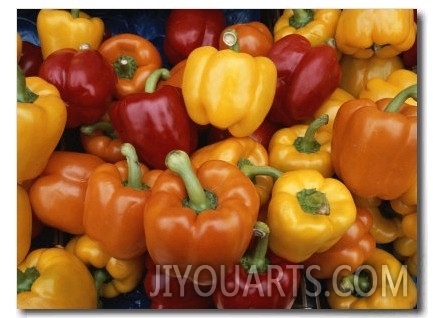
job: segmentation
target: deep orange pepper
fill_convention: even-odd
[[[170,77],[167,79],[163,79],[159,81],[158,80],[157,89],[161,86],[166,85],[176,86],[174,87],[182,88],[183,76],[184,71],[186,63],[186,58],[178,63],[170,69]]]
[[[144,92],[146,80],[153,71],[162,67],[162,59],[158,50],[153,43],[143,37],[136,34],[128,33],[122,33],[111,37],[102,42],[98,50],[115,69],[118,78],[117,85],[117,97],[120,98],[133,93]]]

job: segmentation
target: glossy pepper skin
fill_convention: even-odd
[[[21,36],[17,31],[17,63],[19,63],[22,55],[23,43],[23,41]]]
[[[164,53],[171,65],[174,65],[187,58],[190,53],[195,49],[202,46],[210,46],[218,48],[220,34],[226,25],[226,22],[223,10],[219,9],[172,9],[166,21],[166,35],[164,39],[163,48]]]
[[[17,184],[17,214],[16,218],[17,222],[17,265],[19,265],[26,257],[30,250],[32,238],[32,224],[33,220],[32,213],[32,208],[27,190],[23,187]]]
[[[412,97],[416,98],[417,87],[414,85],[404,90],[393,99],[382,99],[376,102],[369,99],[358,99],[347,102],[341,106],[335,118],[331,146],[331,158],[334,169],[338,177],[344,182],[351,192],[360,197],[367,198],[377,197],[384,200],[396,199],[408,190],[415,180],[417,172],[417,107],[403,103],[407,98]]]
[[[111,256],[98,241],[92,239],[86,235],[78,235],[71,238],[65,247],[66,250],[79,258],[89,269],[92,273],[96,284],[99,297],[108,298],[112,298],[124,293],[132,291],[138,284],[142,278],[144,270],[144,256],[141,256],[127,260],[121,260]]]
[[[48,161],[50,156],[55,149],[62,135],[65,128],[67,113],[65,104],[57,88],[42,78],[36,76],[32,77],[25,77],[18,67],[17,76],[17,181],[19,182],[36,178],[44,169]]]
[[[40,46],[39,46],[27,41],[22,41],[22,52],[20,60],[19,65],[26,77],[34,76],[38,76],[39,68],[43,61],[41,50]]]
[[[356,206],[348,189],[339,179],[325,178],[317,171],[312,169],[299,169],[286,172],[275,181],[270,202],[269,202],[267,222],[270,228],[269,247],[277,255],[291,262],[298,263],[307,259],[315,253],[323,252],[332,247],[352,225],[356,219]]]
[[[263,56],[254,57],[246,53],[241,53],[228,49],[218,51],[215,47],[205,46],[196,49],[189,54],[185,67],[182,88],[186,107],[189,117],[196,123],[200,125],[210,124],[221,129],[228,129],[231,134],[236,137],[245,137],[255,131],[262,123],[270,109],[275,93],[277,74],[274,63],[268,58]]]
[[[62,248],[56,247],[50,248],[40,248],[32,251],[18,267],[17,288],[18,286],[17,301],[17,309],[96,309],[98,300],[97,291],[93,278],[85,264],[74,255]]]
[[[55,51],[46,58],[42,64],[39,71],[39,76],[43,78],[57,87],[63,99],[67,105],[67,117],[66,128],[75,128],[81,125],[94,123],[100,119],[106,112],[115,95],[117,78],[113,68],[97,50],[91,49],[78,50],[66,48]]]
[[[157,170],[151,170],[139,162],[134,148],[131,144],[123,143],[122,152],[127,159],[114,164],[106,163],[100,165],[94,170],[89,179],[84,204],[84,210],[83,221],[85,233],[92,239],[100,242],[104,249],[113,257],[124,260],[134,258],[142,255],[146,252],[145,231],[143,224],[143,208],[150,195],[150,190],[161,171]]]
[[[96,50],[102,41],[104,33],[104,24],[103,20],[97,17],[91,17],[83,11],[75,10],[69,11],[65,10],[41,9],[38,14],[36,24],[38,37],[40,41],[43,58],[45,59],[52,53],[60,49],[67,48],[78,50],[82,44],[86,44],[92,49]]]
[[[250,241],[258,214],[260,202],[258,194],[251,180],[232,164],[221,160],[206,161],[197,169],[193,168],[186,153],[174,150],[167,157],[167,163],[168,169],[163,172],[152,187],[152,192],[144,208],[144,224],[148,253],[156,265],[172,265],[169,275],[174,275],[173,269],[179,275],[186,277],[202,285],[211,285],[214,279],[218,278],[222,268],[235,264],[241,257],[246,250]],[[201,270],[204,264],[208,270]]]
[[[196,127],[188,116],[181,90],[168,84],[156,89],[156,84],[161,77],[166,78],[170,75],[167,69],[157,69],[148,79],[147,87],[144,92],[126,96],[118,101],[114,103],[110,111],[110,116],[113,126],[119,137],[122,141],[130,143],[135,147],[140,161],[149,166],[155,169],[165,169],[165,158],[168,152],[175,149],[181,149],[190,154],[196,148],[198,141],[198,136]]]
[[[288,127],[294,124],[311,117],[320,106],[334,91],[338,86],[341,76],[341,69],[335,49],[326,44],[317,45],[313,47],[305,36],[297,34],[290,34],[275,42],[267,56],[275,63],[278,78],[275,96],[267,118],[272,121]]]
[[[358,278],[358,284],[354,284],[353,276],[344,277],[345,282],[329,280],[327,282],[327,289],[329,293],[327,300],[331,309],[364,309],[368,310],[383,309],[413,309],[417,304],[417,288],[414,282],[407,272],[406,268],[391,254],[379,248],[375,248],[368,259],[362,265],[371,267],[371,275],[368,269],[361,272],[367,274]],[[355,294],[355,289],[361,292],[359,296]],[[374,284],[373,277],[377,278],[377,285]],[[352,288],[353,293],[349,292]],[[367,287],[361,290],[365,286]]]
[[[343,9],[337,24],[335,35],[335,40],[338,50],[344,54],[359,58],[369,58],[374,55],[380,58],[388,58],[396,56],[402,52],[410,49],[415,41],[417,30],[417,25],[414,19],[413,9]]]
[[[34,182],[30,188],[29,194],[34,213],[42,223],[70,234],[84,234],[83,218],[84,210],[84,203],[89,177],[98,166],[105,162],[95,155],[69,151],[54,151],[49,160],[44,170]]]
[[[162,67],[162,60],[159,52],[153,43],[140,35],[129,33],[121,33],[108,38],[102,42],[98,50],[104,57],[114,68],[116,72],[118,80],[116,85],[117,91],[116,98],[121,98],[127,95],[144,91],[147,78],[153,71]]]
[[[313,47],[319,44],[325,43],[330,39],[334,37],[338,21],[341,11],[340,9],[285,9],[282,14],[275,23],[273,30],[274,41],[277,41],[286,35],[295,33],[306,37],[310,42]]]

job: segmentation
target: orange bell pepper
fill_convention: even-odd
[[[259,195],[250,179],[246,176],[234,165],[222,160],[210,160],[205,162],[197,169],[193,168],[187,154],[179,150],[174,150],[167,155],[166,162],[168,169],[162,173],[153,186],[151,195],[144,208],[144,224],[148,253],[156,265],[170,265],[166,268],[170,275],[187,277],[193,281],[203,285],[211,285],[215,279],[219,279],[221,272],[235,265],[246,251],[252,238],[254,226],[257,220],[260,203]]]
[[[32,209],[29,197],[27,191],[21,186],[17,184],[17,264],[20,264],[25,258],[30,250],[32,238]]]
[[[104,163],[104,161],[98,157],[90,154],[68,151],[55,151],[49,158],[46,168],[30,187],[29,195],[34,213],[43,224],[47,225],[70,234],[84,234],[83,220],[84,208],[84,202],[89,178],[95,168]]]
[[[145,233],[143,225],[143,208],[150,195],[150,189],[162,170],[150,170],[144,165],[139,162],[134,147],[128,143],[124,143],[121,148],[122,153],[127,159],[114,164],[104,163],[95,168],[89,179],[84,204],[83,222],[85,233],[91,238],[101,243],[104,249],[113,257],[124,260],[134,258],[144,254],[146,250]]]
[[[165,85],[169,85],[177,87],[181,89],[182,88],[184,69],[185,71],[186,59],[179,62],[174,66],[170,69],[170,75],[167,79],[163,79],[159,80],[157,85],[157,89],[161,86]]]
[[[162,67],[162,59],[158,50],[153,43],[143,37],[136,34],[128,33],[123,33],[112,36],[101,43],[98,50],[115,69],[118,79],[116,87],[117,91],[117,99],[133,93],[144,92],[146,80],[153,71]]]
[[[22,54],[22,52],[23,44],[22,39],[19,33],[17,31],[17,62],[18,64],[21,58]]]

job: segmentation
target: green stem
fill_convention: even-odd
[[[328,201],[325,193],[319,192],[315,188],[311,189],[303,189],[297,193],[297,198],[300,205],[303,211],[307,213],[325,215],[330,215],[330,210],[329,201]]]
[[[233,29],[229,29],[225,31],[223,35],[223,42],[228,46],[230,50],[237,52],[238,52],[240,51],[240,47],[238,41],[238,36],[237,32]]]
[[[300,137],[296,138],[293,145],[297,150],[298,152],[305,153],[315,153],[320,150],[321,144],[315,139],[315,135],[319,127],[327,124],[329,119],[329,114],[323,114],[318,118],[313,121],[308,127],[305,133],[304,137]]]
[[[96,288],[98,295],[100,295],[102,286],[103,284],[108,282],[112,280],[112,278],[111,276],[105,268],[99,269],[101,268],[93,268],[91,271],[93,276]]]
[[[116,132],[113,127],[111,122],[105,121],[100,121],[93,124],[87,125],[82,125],[80,128],[80,132],[86,135],[90,135],[94,133],[95,131],[99,130],[103,131],[104,134],[112,139],[117,139],[118,137]]]
[[[358,292],[360,291],[365,294],[369,292],[372,288],[371,283],[371,279],[369,274],[365,272],[362,272],[357,275],[353,273],[346,276],[341,279],[339,283],[338,287],[341,292],[349,292],[355,296],[363,296]]]
[[[398,112],[406,100],[410,98],[417,100],[417,84],[408,87],[399,92],[391,101],[387,106],[384,111],[387,112]]]
[[[136,61],[133,57],[124,55],[122,55],[114,62],[113,66],[117,75],[118,78],[121,78],[132,79],[138,67]]]
[[[17,69],[17,102],[26,103],[31,103],[35,101],[38,97],[38,95],[32,92],[26,85],[26,81],[25,76],[22,70],[18,64]]]
[[[249,160],[245,158],[241,158],[237,164],[238,168],[248,177],[253,181],[256,176],[260,175],[264,175],[274,177],[272,178],[277,179],[284,173],[270,166],[256,166],[252,164]]]
[[[241,258],[240,262],[243,267],[250,273],[259,272],[265,272],[269,263],[269,261],[266,256],[268,246],[270,230],[267,224],[261,221],[257,221],[254,227],[254,235],[258,237],[254,250],[253,255],[246,255]]]
[[[199,181],[192,167],[190,159],[187,153],[181,150],[173,150],[167,154],[165,162],[167,167],[181,177],[187,192],[188,197],[184,204],[198,213],[208,209],[214,209],[216,206],[216,197],[212,192],[204,190]]]
[[[293,9],[293,14],[289,19],[289,25],[297,29],[303,27],[309,23],[314,19],[314,11],[311,9]]]
[[[170,76],[170,71],[165,68],[161,68],[154,71],[150,74],[146,80],[145,88],[145,92],[147,93],[151,93],[155,92],[158,82],[162,77],[163,80],[167,80]]]
[[[126,157],[128,168],[128,179],[124,185],[132,188],[136,190],[142,190],[148,187],[141,182],[142,174],[140,165],[137,154],[133,145],[129,143],[123,143],[121,147],[121,153]]]
[[[78,9],[71,9],[71,14],[73,18],[74,19],[79,17],[79,14],[80,10]]]
[[[31,268],[27,268],[23,273],[20,269],[17,268],[17,294],[21,292],[28,291],[30,291],[33,284],[40,275],[39,271],[34,267],[29,267]]]

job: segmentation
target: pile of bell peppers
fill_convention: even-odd
[[[295,9],[273,10],[261,10],[262,19],[232,20],[223,9],[172,9],[165,12],[162,42],[131,29],[113,32],[105,19],[92,15],[92,10],[37,9],[34,34],[39,43],[32,43],[17,32],[17,309],[89,309],[108,308],[111,301],[138,291],[151,309],[287,309],[302,308],[299,298],[306,293],[305,280],[316,285],[318,293],[328,295],[320,307],[335,309],[417,309],[418,255],[418,219],[423,213],[417,209],[418,172],[417,67],[417,9]]]

